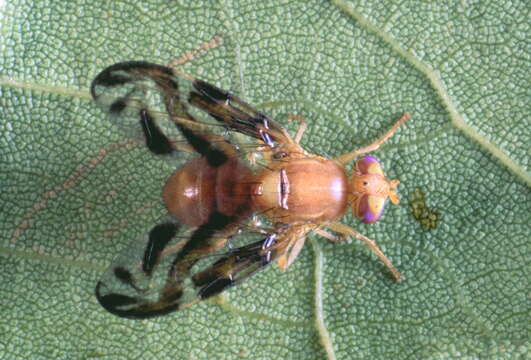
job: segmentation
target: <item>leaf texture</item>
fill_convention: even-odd
[[[529,356],[531,222],[530,125],[531,56],[528,39],[530,6],[526,1],[403,2],[305,1],[185,1],[39,2],[17,0],[0,3],[0,148],[0,272],[0,352],[2,358],[67,358],[292,359],[516,358]],[[348,215],[342,220],[376,241],[408,280],[396,285],[365,246],[354,240],[335,245],[316,237],[287,272],[271,268],[219,299],[158,319],[140,322],[112,317],[97,304],[93,288],[114,256],[165,213],[160,200],[161,187],[173,169],[124,136],[92,102],[87,90],[93,77],[106,66],[119,61],[142,60],[165,64],[190,52],[218,35],[224,43],[207,51],[200,51],[179,69],[234,92],[292,130],[296,127],[284,121],[293,112],[302,115],[310,125],[301,143],[310,151],[332,157],[369,143],[385,132],[404,110],[414,117],[374,155],[381,159],[390,178],[400,178],[401,206],[388,208],[380,223],[364,226]],[[442,215],[438,228],[425,231],[411,214],[407,200],[417,187],[424,191],[427,203]]]

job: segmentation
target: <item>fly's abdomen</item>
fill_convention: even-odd
[[[231,159],[218,167],[212,167],[203,156],[190,161],[170,176],[163,189],[163,199],[168,212],[181,223],[194,227],[205,224],[213,212],[218,212],[228,216],[236,216],[240,218],[249,216],[251,211],[250,192],[250,185],[253,173],[236,159]]]

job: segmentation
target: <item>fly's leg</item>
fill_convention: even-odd
[[[307,123],[305,119],[300,115],[296,114],[292,114],[288,117],[288,121],[298,120],[300,123],[299,127],[294,138],[295,143],[299,144],[305,131],[307,127]]]
[[[343,235],[334,235],[325,230],[321,229],[317,229],[313,231],[315,232],[315,233],[327,239],[332,242],[340,242],[346,240],[346,236],[342,234]]]
[[[348,236],[352,236],[356,238],[365,242],[369,247],[380,259],[387,267],[391,272],[396,281],[399,282],[405,279],[400,273],[392,264],[391,262],[380,249],[374,241],[366,237],[358,232],[352,228],[346,225],[338,223],[332,223],[325,225],[330,229],[334,231]]]
[[[280,270],[286,270],[295,260],[299,254],[303,247],[305,242],[305,236],[300,238],[293,238],[290,242],[285,253],[278,258],[278,265]]]
[[[215,35],[211,40],[204,42],[198,46],[193,50],[186,53],[182,56],[170,62],[167,66],[172,68],[175,67],[180,66],[207,52],[209,50],[218,46],[222,44],[223,38],[219,35]]]
[[[382,144],[390,138],[396,131],[400,125],[401,125],[410,118],[410,114],[406,111],[399,120],[392,126],[390,130],[379,139],[374,142],[373,143],[354,151],[338,156],[335,161],[343,165],[349,163],[359,155],[377,150],[380,146]]]

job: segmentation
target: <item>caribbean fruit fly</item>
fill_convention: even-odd
[[[336,222],[347,210],[350,205],[355,216],[365,223],[373,223],[381,217],[387,197],[395,204],[399,202],[395,189],[400,182],[386,179],[381,164],[371,155],[360,156],[376,149],[394,133],[409,117],[406,112],[383,137],[370,145],[332,159],[308,153],[299,144],[307,123],[300,118],[300,126],[295,136],[290,136],[285,128],[229,92],[170,68],[145,62],[125,62],[112,65],[97,75],[91,86],[91,93],[96,102],[119,124],[128,132],[137,132],[152,153],[173,163],[176,171],[168,177],[162,191],[162,200],[169,214],[116,259],[96,288],[97,299],[104,308],[115,315],[137,319],[164,315],[215,295],[241,282],[273,262],[277,262],[280,269],[287,269],[294,261],[303,247],[306,235],[313,232],[336,242],[350,235],[364,241],[385,264],[398,282],[403,278],[374,242],[346,225]],[[233,138],[238,132],[252,141],[236,146]],[[350,180],[343,166],[357,158]]]

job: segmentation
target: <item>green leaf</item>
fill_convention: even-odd
[[[0,71],[1,220],[0,265],[0,352],[2,358],[186,358],[192,359],[275,358],[400,359],[423,358],[512,358],[529,356],[531,199],[530,150],[530,7],[527,1],[398,2],[250,1],[194,2],[162,1],[54,2],[14,0],[0,3],[1,48]],[[376,241],[408,280],[395,284],[375,256],[357,240],[333,244],[314,235],[294,265],[283,273],[274,266],[229,293],[219,302],[205,302],[167,317],[146,321],[130,321],[110,315],[99,306],[93,294],[95,284],[115,255],[163,214],[159,190],[172,169],[126,139],[93,103],[87,91],[92,78],[103,68],[117,61],[144,60],[164,64],[191,51],[219,34],[224,42],[181,66],[182,70],[232,91],[284,123],[289,114],[298,113],[310,124],[302,142],[309,151],[332,156],[373,142],[406,110],[414,116],[375,155],[382,160],[389,177],[400,179],[401,206],[390,206],[379,223],[365,227],[348,215],[342,220]],[[417,187],[425,193],[427,205],[441,214],[437,229],[426,231],[410,212],[408,200]]]

